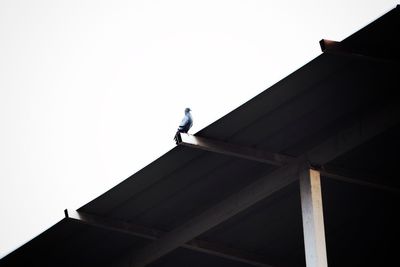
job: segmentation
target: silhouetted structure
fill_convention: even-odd
[[[400,191],[398,173],[400,143],[399,66],[400,50],[396,41],[400,33],[400,8],[397,7],[369,25],[340,42],[321,41],[322,54],[270,88],[199,132],[194,136],[184,134],[176,147],[149,165],[72,214],[67,212],[65,218],[51,228],[0,260],[0,267],[17,266],[183,266],[234,267],[257,266],[293,267],[308,266],[354,266],[385,266],[398,261],[399,222],[398,218]]]

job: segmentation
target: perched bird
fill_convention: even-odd
[[[185,108],[185,115],[180,124],[177,131],[181,133],[187,133],[192,126],[193,124],[193,120],[190,111],[192,110],[189,108]]]

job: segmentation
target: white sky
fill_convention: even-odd
[[[191,133],[198,131],[272,85],[320,54],[319,40],[323,38],[340,41],[396,6],[397,2],[389,0],[286,1],[226,0],[201,1],[181,0],[146,1],[52,0],[0,0],[0,258],[62,219],[64,208],[76,209],[108,190],[174,147],[173,136],[187,106],[193,110],[194,124]]]

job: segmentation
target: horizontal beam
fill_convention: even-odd
[[[350,52],[346,49],[344,49],[344,48],[340,42],[336,41],[329,40],[325,39],[323,39],[319,42],[322,53],[323,52],[331,51],[344,52]]]
[[[307,161],[319,165],[323,165],[344,153],[358,146],[400,122],[400,112],[399,107],[394,106],[380,111],[368,116],[360,117],[358,121],[352,126],[332,136],[325,141],[297,159],[250,184],[237,193],[230,196],[209,209],[168,233],[158,240],[138,251],[136,250],[131,252],[133,257],[131,266],[138,267],[142,267],[147,265],[172,251],[187,242],[237,214],[245,210],[249,207],[271,195],[275,192],[298,180],[297,174],[300,167]]]
[[[278,166],[282,166],[290,162],[294,158],[281,154],[268,152],[266,151],[252,148],[219,141],[201,137],[194,136],[189,134],[185,134],[177,133],[177,137],[176,141],[177,145],[180,145],[203,150],[222,154],[260,162],[266,163]]]
[[[222,142],[207,138],[194,136],[187,134],[180,134],[177,144],[193,148],[222,154],[256,161],[263,162],[279,166],[282,166],[296,159],[295,157],[281,154],[268,152],[243,146],[233,145],[226,142]],[[337,174],[333,171],[320,170],[322,176],[349,183],[376,188],[383,190],[395,192],[400,192],[400,189],[364,181],[346,176]],[[313,165],[312,161],[310,165]]]
[[[193,250],[216,256],[234,261],[243,263],[254,266],[267,267],[273,267],[272,265],[265,263],[266,261],[262,256],[236,249],[226,247],[222,245],[210,242],[197,239],[194,239],[181,246]]]
[[[347,176],[342,175],[322,170],[321,171],[320,170],[321,176],[340,181],[348,183],[355,184],[363,186],[377,189],[396,193],[400,193],[400,188],[388,186],[370,182],[365,181]]]
[[[347,46],[341,42],[324,39],[323,39],[319,42],[322,53],[323,52],[334,53],[339,54],[355,56],[374,61],[385,62],[397,62],[396,59],[390,58],[388,58],[382,55],[377,54],[371,51],[367,51],[356,48],[358,47],[353,47]]]
[[[136,225],[131,223],[90,214],[82,212],[64,210],[66,218],[78,221],[85,224],[105,229],[119,232],[151,240],[158,240],[168,232],[152,228]],[[240,250],[226,247],[222,245],[198,239],[194,239],[182,245],[182,247],[192,250],[232,260],[238,262],[245,263],[253,266],[266,267],[272,267],[271,265],[267,264],[261,256]]]
[[[152,240],[159,239],[165,232],[149,228],[118,220],[111,219],[103,217],[82,212],[64,210],[66,218],[72,219],[92,226],[99,227],[104,229],[116,231],[127,234]]]

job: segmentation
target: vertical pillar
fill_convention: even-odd
[[[303,228],[306,262],[306,267],[327,267],[327,260],[324,225],[322,200],[320,176],[319,171],[313,170],[305,167],[300,173],[300,189],[302,213]]]

